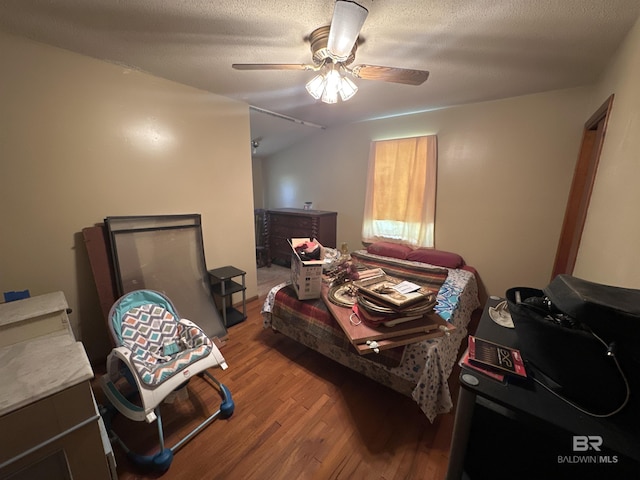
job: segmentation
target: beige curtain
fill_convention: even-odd
[[[372,142],[370,149],[363,229],[363,241],[370,242],[385,240],[411,244],[417,246],[434,247],[434,230],[437,166],[437,136],[425,136]]]

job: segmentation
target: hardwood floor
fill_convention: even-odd
[[[441,479],[445,476],[454,412],[438,417],[432,425],[413,401],[354,372],[279,334],[263,329],[260,311],[264,295],[248,304],[248,320],[229,329],[229,341],[221,350],[229,366],[225,372],[215,368],[211,372],[232,391],[236,412],[228,419],[217,419],[176,453],[172,465],[166,473],[145,475],[130,464],[119,445],[113,446],[117,456],[119,478],[124,480],[149,478],[180,479],[386,479]],[[210,412],[217,410],[221,399],[201,378],[193,378],[188,386],[189,400],[177,400],[162,407],[167,447],[171,446]],[[158,445],[156,424],[133,422],[119,416],[114,421],[114,428],[137,453],[152,452]],[[95,388],[98,403],[104,400],[101,392]],[[457,381],[453,381],[452,390],[457,392]]]

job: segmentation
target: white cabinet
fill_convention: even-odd
[[[0,478],[41,478],[41,472],[47,472],[47,478],[100,479],[115,479],[115,465],[110,445],[102,435],[103,425],[96,406],[90,384],[93,372],[81,342],[77,342],[69,325],[66,300],[62,291],[0,305],[0,419]]]

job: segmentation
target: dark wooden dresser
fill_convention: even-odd
[[[298,209],[294,208],[277,209],[267,210],[265,220],[265,238],[267,249],[267,264],[270,265],[273,259],[289,264],[292,251],[287,239],[294,238],[314,238],[327,247],[336,248],[337,212]]]

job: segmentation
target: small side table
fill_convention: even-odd
[[[246,313],[246,293],[245,278],[246,272],[232,266],[226,266],[208,271],[212,287],[212,291],[215,299],[221,301],[221,310],[223,321],[225,327],[230,327],[243,321],[247,318]],[[233,307],[232,298],[232,294],[242,292],[242,312]],[[236,277],[241,277],[241,284],[232,279]]]

